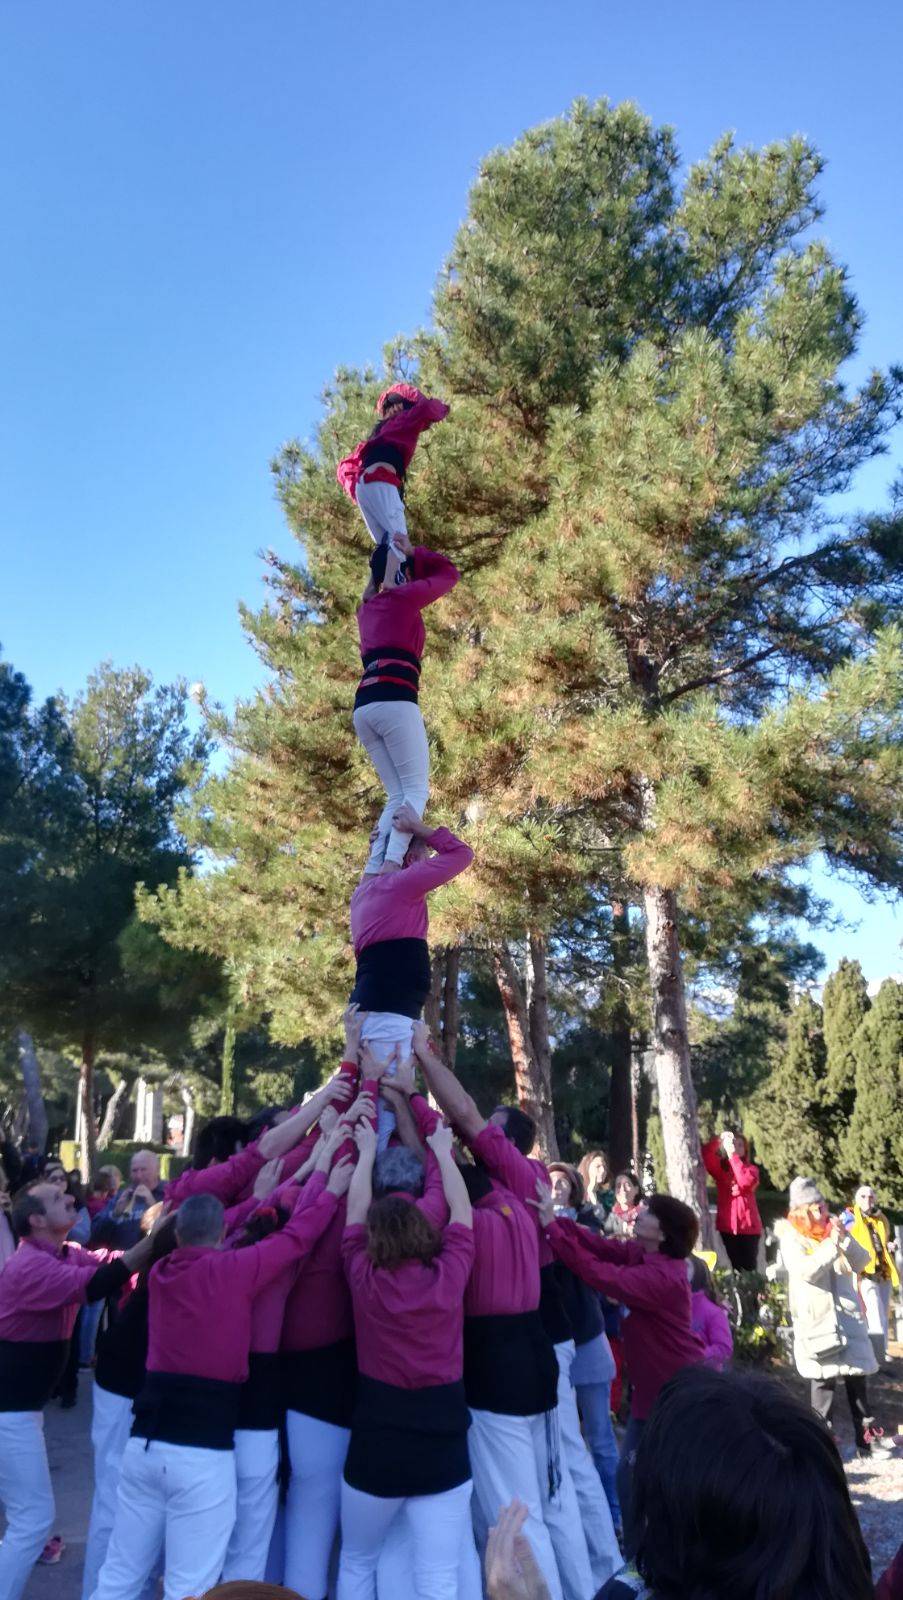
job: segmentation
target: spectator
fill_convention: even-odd
[[[894,1256],[895,1245],[887,1216],[879,1208],[876,1193],[870,1185],[864,1184],[856,1191],[852,1213],[844,1213],[843,1221],[850,1234],[867,1253],[869,1262],[860,1272],[859,1287],[865,1309],[868,1330],[879,1367],[883,1366],[887,1358],[887,1344],[889,1329],[889,1313],[892,1291],[900,1288],[900,1279]]]
[[[664,1600],[673,1597],[729,1596],[738,1600],[873,1600],[869,1559],[836,1450],[814,1416],[781,1385],[759,1377],[718,1374],[700,1367],[679,1373],[660,1393],[638,1452],[634,1485],[639,1585],[620,1576],[606,1586],[597,1600]]]
[[[129,1249],[141,1238],[141,1218],[147,1209],[164,1198],[164,1189],[159,1176],[159,1159],[152,1151],[143,1150],[133,1153],[130,1164],[130,1183],[116,1195],[112,1195],[94,1220],[91,1235],[92,1243],[100,1243],[114,1249]]]
[[[622,1173],[617,1175],[614,1186],[615,1200],[605,1226],[605,1232],[615,1237],[628,1238],[632,1236],[641,1201],[641,1191],[637,1180],[629,1173]]]
[[[578,1169],[584,1188],[586,1207],[593,1209],[599,1228],[603,1227],[615,1203],[615,1192],[612,1186],[608,1157],[600,1150],[591,1150],[584,1155],[579,1164]],[[590,1225],[588,1218],[581,1217],[580,1220]]]
[[[692,1328],[703,1343],[705,1364],[717,1371],[724,1370],[730,1363],[733,1353],[733,1340],[728,1314],[717,1292],[707,1264],[700,1256],[692,1255],[688,1260],[692,1305]]]
[[[717,1198],[716,1224],[733,1270],[753,1271],[757,1269],[762,1226],[755,1193],[759,1183],[759,1168],[748,1160],[748,1144],[741,1132],[725,1131],[702,1147],[702,1158],[708,1173],[715,1183]]]
[[[867,1376],[878,1369],[856,1287],[855,1274],[864,1270],[868,1260],[867,1252],[829,1212],[823,1196],[812,1178],[796,1177],[790,1185],[788,1217],[776,1224],[782,1264],[789,1278],[789,1307],[793,1331],[794,1359],[800,1375],[810,1380],[812,1406],[828,1426],[832,1419],[837,1377],[843,1378],[853,1422],[857,1454],[870,1456],[872,1442],[879,1437],[868,1409]]]

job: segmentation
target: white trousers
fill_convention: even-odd
[[[378,546],[386,537],[399,559],[405,558],[394,542],[394,534],[407,532],[404,504],[396,486],[382,482],[365,483],[362,477],[358,482],[356,490],[356,502],[373,541]]]
[[[575,1491],[590,1561],[593,1583],[592,1593],[601,1588],[623,1563],[608,1502],[598,1473],[581,1430],[576,1394],[571,1382],[571,1371],[576,1355],[576,1347],[572,1340],[554,1346],[559,1365],[558,1408],[562,1461],[567,1461]]]
[[[19,1600],[37,1558],[41,1553],[52,1529],[55,1506],[45,1445],[43,1412],[0,1412],[0,1499],[6,1512],[7,1526],[0,1547],[0,1600]]]
[[[115,1519],[106,1556],[94,1594],[96,1600],[137,1600],[153,1570],[160,1544],[165,1545],[164,1600],[185,1600],[185,1596],[198,1596],[218,1582],[235,1517],[236,1489],[234,1452],[180,1445],[130,1437],[123,1455]]]
[[[879,1280],[872,1276],[863,1275],[859,1279],[859,1286],[866,1313],[867,1327],[879,1366],[885,1365],[887,1353],[887,1344],[889,1332],[889,1312],[892,1289],[890,1280]]]
[[[394,828],[391,821],[402,804],[408,801],[421,818],[426,807],[429,791],[429,746],[420,706],[409,701],[381,701],[359,707],[353,714],[353,724],[357,737],[367,752],[386,793],[386,802],[377,825],[378,831],[364,872],[377,872],[385,860],[402,864],[412,835]]]
[[[395,1052],[397,1047],[401,1048],[403,1058],[411,1053],[413,1037],[413,1020],[405,1015],[389,1012],[369,1012],[365,1018],[361,1034],[362,1042],[368,1043],[377,1061],[384,1064]],[[395,1113],[380,1100],[377,1121],[377,1138],[378,1152],[386,1149],[396,1126]],[[394,1076],[394,1067],[387,1076]]]
[[[378,1562],[376,1577],[377,1600],[402,1600],[410,1590],[412,1573],[414,1568],[413,1535],[406,1503],[393,1521],[383,1543]],[[456,1592],[459,1600],[483,1600],[483,1581],[481,1563],[471,1527],[464,1526],[459,1556]]]
[[[528,1515],[523,1531],[528,1538],[548,1588],[551,1600],[562,1600],[563,1592],[551,1536],[545,1522],[543,1500],[548,1498],[548,1466],[544,1416],[511,1416],[472,1409],[468,1443],[473,1481],[476,1524],[480,1546],[484,1550],[488,1530],[497,1520],[500,1510],[516,1497],[528,1508]],[[575,1496],[571,1493],[572,1545],[575,1534],[578,1547],[582,1539]],[[584,1576],[589,1577],[588,1555]]]
[[[237,1429],[234,1438],[237,1497],[235,1522],[231,1532],[221,1578],[223,1582],[239,1579],[263,1581],[278,1507],[279,1429]]]
[[[389,1529],[403,1507],[406,1511],[410,1530],[412,1565],[408,1584],[416,1600],[458,1600],[458,1580],[462,1543],[470,1533],[471,1481],[439,1494],[402,1498],[382,1498],[356,1490],[343,1481],[341,1488],[342,1546],[336,1600],[377,1600],[377,1566]]]
[[[133,1418],[132,1400],[106,1390],[95,1381],[93,1391],[91,1435],[94,1467],[94,1489],[85,1552],[81,1600],[91,1600],[106,1554],[115,1517],[121,1462],[130,1434]]]
[[[342,1477],[350,1439],[350,1430],[324,1422],[293,1410],[287,1410],[287,1432],[291,1471],[285,1514],[285,1586],[310,1600],[323,1600],[327,1593],[330,1559],[339,1524]]]

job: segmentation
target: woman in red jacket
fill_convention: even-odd
[[[405,478],[421,433],[448,414],[449,406],[443,402],[426,396],[413,386],[402,382],[393,385],[380,396],[376,407],[380,419],[366,440],[361,441],[351,455],[342,460],[337,469],[337,481],[358,507],[371,536],[377,546],[385,544],[388,557],[386,583],[389,588],[405,581],[404,562],[406,553],[400,540],[407,535],[403,498]]]
[[[759,1168],[748,1160],[748,1143],[742,1134],[726,1131],[702,1146],[702,1156],[707,1172],[714,1181],[717,1193],[717,1209],[716,1224],[732,1267],[736,1270],[755,1271],[758,1263],[758,1255],[762,1226],[755,1195],[759,1182]]]

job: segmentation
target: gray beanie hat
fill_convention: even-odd
[[[814,1180],[810,1178],[798,1176],[792,1180],[789,1190],[789,1206],[790,1210],[823,1202],[824,1197]]]

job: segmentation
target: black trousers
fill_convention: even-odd
[[[735,1271],[757,1271],[760,1234],[743,1235],[721,1232],[721,1236],[729,1261]]]
[[[844,1376],[843,1381],[851,1414],[857,1448],[865,1445],[865,1422],[869,1416],[867,1390],[867,1380],[864,1375]],[[829,1425],[832,1419],[837,1378],[811,1379],[811,1405],[818,1415]]]

